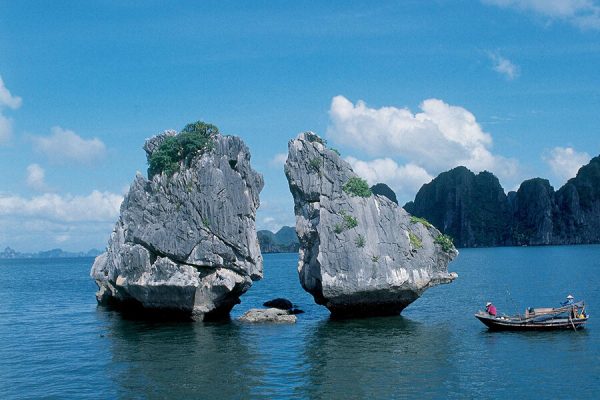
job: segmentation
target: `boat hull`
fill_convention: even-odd
[[[578,318],[572,319],[564,318],[552,319],[541,322],[536,322],[529,320],[518,320],[509,318],[495,317],[486,315],[476,314],[475,317],[488,327],[490,330],[501,331],[538,331],[561,330],[575,330],[584,328],[588,318]]]

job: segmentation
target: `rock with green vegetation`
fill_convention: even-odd
[[[413,216],[411,216],[410,220],[412,224],[416,223],[420,223],[429,228],[430,226],[431,228],[432,224],[424,218]]]
[[[453,239],[449,236],[444,234],[440,234],[435,238],[434,243],[439,244],[443,251],[448,252],[450,252],[454,250]]]
[[[413,250],[417,250],[421,248],[422,248],[422,242],[420,238],[414,233],[413,232],[409,232],[409,239]]]
[[[285,171],[294,200],[296,220],[296,229],[300,242],[299,276],[302,287],[313,296],[316,302],[327,307],[333,315],[340,317],[386,315],[397,314],[414,301],[428,288],[441,283],[448,283],[457,277],[455,273],[448,273],[447,264],[458,254],[453,247],[447,252],[435,240],[441,233],[431,225],[412,223],[409,214],[385,196],[372,194],[368,186],[335,151],[327,148],[316,134],[307,131],[288,143],[289,151]],[[313,159],[322,160],[319,173],[311,165]]]
[[[123,306],[133,305],[156,311],[175,311],[190,315],[198,320],[225,317],[252,283],[262,277],[262,260],[255,225],[255,217],[263,184],[262,176],[251,168],[249,150],[239,137],[221,135],[212,125],[197,123],[189,125],[180,133],[169,131],[147,140],[144,147],[151,165],[157,152],[174,156],[173,145],[178,148],[176,157],[170,158],[166,168],[153,169],[149,179],[137,174],[121,206],[121,214],[109,241],[107,251],[96,258],[90,274],[99,286],[97,298],[100,303],[112,303]]]
[[[343,191],[353,196],[366,197],[371,197],[372,193],[370,188],[365,180],[359,177],[350,177],[343,187]]]
[[[342,215],[344,223],[345,228],[348,229],[352,229],[358,226],[358,222],[356,218],[350,215],[343,213]]]
[[[185,126],[179,134],[174,134],[174,131],[167,131],[162,135],[147,140],[144,149],[146,150],[149,168],[148,169],[148,178],[151,179],[154,175],[164,173],[170,176],[179,171],[181,167],[189,167],[191,160],[205,152],[211,151],[215,144],[214,139],[219,133],[218,128],[213,125],[198,121]]]

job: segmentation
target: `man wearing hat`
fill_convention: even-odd
[[[488,313],[490,315],[495,317],[497,313],[496,307],[490,302],[487,302],[486,305],[486,310]]]
[[[561,304],[564,306],[567,306],[575,304],[574,303],[574,298],[570,293],[566,298],[567,300]]]

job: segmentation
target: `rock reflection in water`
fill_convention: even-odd
[[[107,336],[109,340],[112,356],[112,365],[119,368],[111,372],[112,384],[116,386],[116,392],[124,398],[209,398],[230,399],[249,398],[251,389],[261,378],[260,372],[251,369],[253,356],[249,351],[240,332],[240,327],[228,322],[220,323],[197,323],[186,321],[160,321],[127,319],[123,314],[105,311],[106,318],[110,320],[107,324]]]
[[[298,397],[332,399],[370,398],[422,398],[429,392],[439,393],[445,391],[440,387],[452,385],[452,377],[455,373],[451,357],[451,335],[446,326],[426,326],[402,317],[395,318],[378,318],[343,321],[328,320],[320,324],[308,340],[304,353],[308,366],[309,384],[302,388]]]

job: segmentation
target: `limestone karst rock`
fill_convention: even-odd
[[[460,247],[504,245],[510,238],[509,226],[511,216],[507,198],[497,178],[490,173],[485,171],[475,174],[464,167],[457,167],[449,171],[442,173],[431,182],[423,185],[417,194],[414,202],[407,203],[404,207],[407,212],[425,218],[442,231],[452,237],[456,246]]]
[[[179,311],[200,320],[226,316],[234,305],[239,303],[239,296],[249,289],[253,281],[262,278],[262,260],[255,228],[255,217],[263,184],[263,177],[251,168],[249,150],[239,137],[224,136],[216,132],[210,134],[210,148],[192,153],[190,157],[179,162],[179,169],[171,175],[165,172],[156,174],[148,180],[138,172],[121,206],[121,213],[109,240],[107,251],[96,258],[90,273],[98,286],[97,298],[100,303],[129,304],[159,311]],[[149,159],[166,139],[178,135],[173,131],[166,132],[147,140],[144,147]]]
[[[438,284],[451,282],[458,275],[448,272],[447,265],[457,254],[456,250],[438,230],[425,221],[414,220],[406,211],[384,196],[371,194],[368,186],[352,188],[352,184],[360,181],[347,162],[341,159],[337,153],[327,148],[322,139],[312,132],[305,132],[289,142],[289,154],[284,168],[295,203],[296,229],[301,244],[298,269],[301,284],[305,290],[312,294],[316,302],[327,307],[334,316],[364,316],[397,314],[414,301],[428,288]]]
[[[529,179],[521,183],[518,190],[505,194],[497,178],[489,172],[481,172],[476,175],[463,166],[442,173],[421,187],[414,200],[405,204],[404,208],[410,213],[427,219],[446,234],[451,236],[458,247],[585,244],[600,243],[600,155],[579,169],[576,176],[570,179],[556,192],[548,180],[540,178]]]

